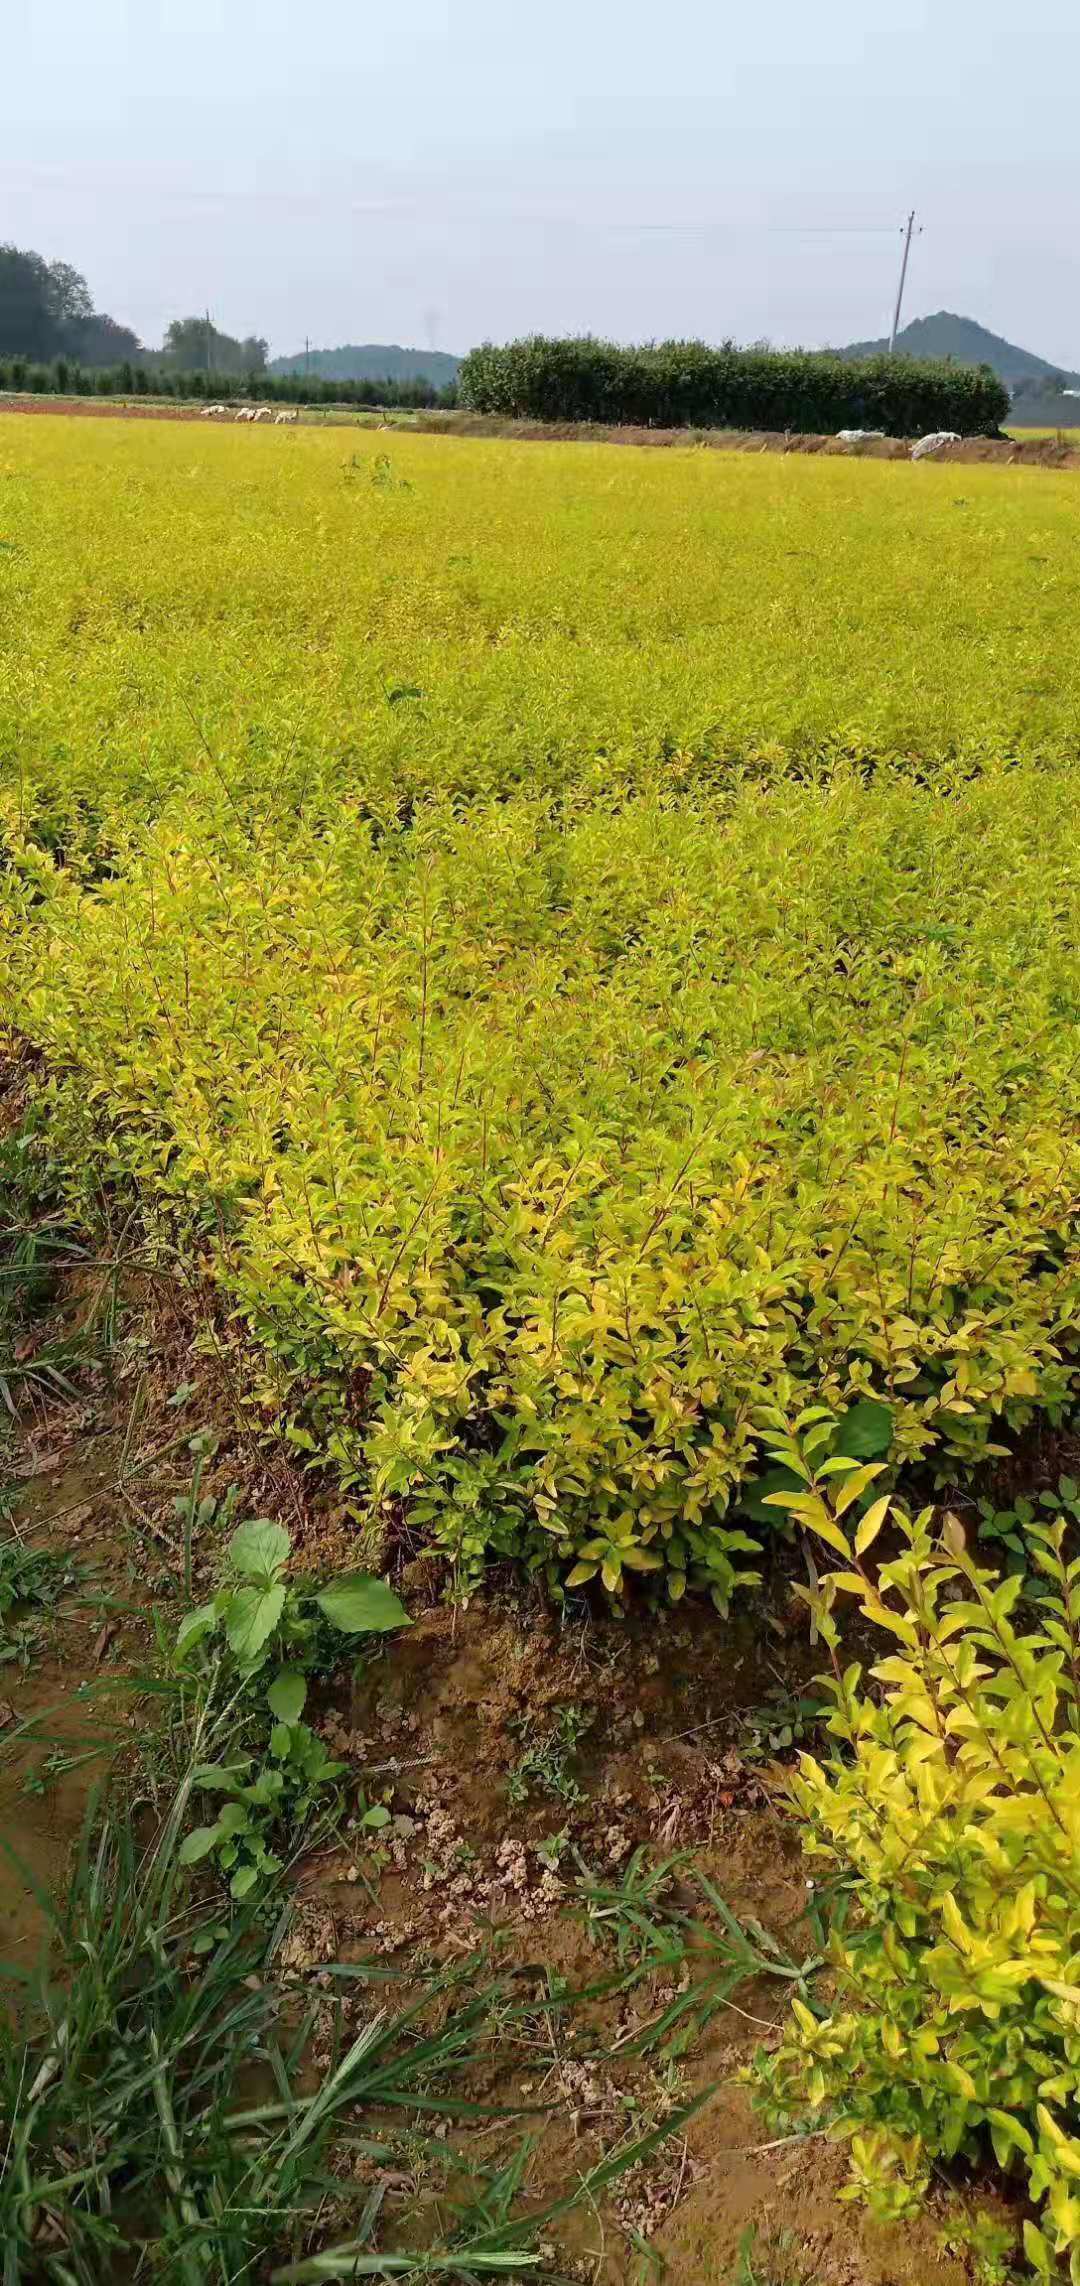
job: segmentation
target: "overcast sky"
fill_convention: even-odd
[[[267,334],[274,352],[347,341],[396,341],[456,349],[526,331],[598,331],[625,339],[681,334],[819,344],[877,335],[888,328],[904,212],[914,203],[925,227],[914,248],[906,315],[953,308],[1060,363],[1080,369],[1080,166],[1076,130],[1080,16],[1074,0],[1044,0],[1029,32],[1016,0],[767,0],[689,0],[667,10],[652,0],[451,0],[4,0],[0,92],[0,236],[71,261],[87,275],[97,303],[156,343],[170,317],[208,307],[224,330]]]

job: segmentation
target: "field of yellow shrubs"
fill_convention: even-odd
[[[1051,474],[401,438],[260,434],[10,418],[0,424],[0,570],[6,670],[0,706],[0,986],[11,1027],[43,1050],[73,1184],[89,1167],[135,1187],[160,1236],[196,1256],[253,1336],[258,1404],[370,1514],[393,1497],[469,1577],[491,1552],[518,1554],[556,1583],[656,1572],[669,1595],[702,1585],[724,1606],[770,1516],[759,1496],[768,1427],[820,1402],[847,1418],[865,1453],[962,1472],[1010,1427],[1066,1398],[1079,1299],[1080,1055],[1075,743],[1080,656],[1068,639],[1080,599],[1072,479]]]
[[[118,1202],[143,1245],[214,1285],[235,1326],[250,1411],[346,1502],[371,1551],[390,1513],[439,1550],[465,1592],[493,1556],[517,1559],[555,1592],[706,1594],[725,1612],[775,1533],[806,1533],[818,1638],[834,1660],[828,1743],[786,1786],[835,1899],[830,1977],[757,2064],[756,2086],[782,2136],[816,2123],[850,2139],[853,2190],[896,2223],[958,2156],[1018,2185],[1028,2274],[1079,2279],[1080,1488],[1069,1475],[988,1527],[1012,1558],[1003,1582],[945,1512],[1036,1416],[1059,1426],[1075,1407],[1080,1309],[1080,670],[1076,476],[1031,470],[456,440],[4,418],[0,417],[0,1045],[37,1052],[32,1103],[4,1164],[37,1140],[69,1220],[93,1228],[95,1198]],[[838,1624],[851,1595],[888,1653],[864,1680]],[[241,1595],[286,1609],[277,1571]],[[185,1627],[213,1626],[229,1585]]]

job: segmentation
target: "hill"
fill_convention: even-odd
[[[460,359],[451,353],[407,348],[397,345],[364,344],[343,346],[278,357],[270,361],[268,370],[272,375],[309,374],[329,379],[426,380],[438,388],[456,380]]]
[[[968,364],[988,363],[1004,382],[1012,395],[1009,419],[1012,426],[1068,427],[1080,422],[1080,399],[1068,397],[1064,391],[1080,387],[1080,376],[1000,337],[974,320],[944,311],[911,321],[897,336],[897,353],[914,357],[933,358],[945,357]],[[887,338],[847,345],[836,354],[854,360],[888,351]]]
[[[920,357],[948,357],[960,363],[988,363],[1013,391],[1036,382],[1055,379],[1071,385],[1080,383],[1080,377],[1002,338],[972,319],[943,311],[913,320],[897,336],[897,353]],[[851,344],[837,353],[853,360],[888,351],[888,338]]]

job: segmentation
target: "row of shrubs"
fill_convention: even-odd
[[[230,374],[159,370],[125,361],[109,368],[84,368],[62,357],[44,365],[19,355],[0,359],[0,392],[89,396],[141,396],[217,402],[261,401],[311,405],[347,405],[418,408],[450,407],[456,401],[453,385],[439,389],[425,380],[331,379],[307,375]]]
[[[994,435],[1008,412],[1009,396],[991,368],[882,356],[853,363],[834,353],[709,347],[699,341],[669,342],[629,348],[595,338],[553,339],[536,335],[501,346],[488,343],[469,352],[459,372],[458,403],[480,413],[558,422],[743,428],[829,434],[845,427],[877,428],[903,437],[946,428],[967,435]]]

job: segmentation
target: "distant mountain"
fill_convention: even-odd
[[[947,358],[970,364],[988,363],[1011,390],[1027,389],[1032,383],[1056,380],[1069,386],[1080,385],[1080,376],[1005,340],[972,319],[943,311],[911,321],[897,336],[897,352],[914,357]],[[888,338],[851,344],[837,353],[851,359],[873,356],[889,350]]]
[[[972,319],[943,311],[911,321],[897,335],[897,352],[911,357],[950,358],[959,363],[990,365],[1010,390],[1012,401],[1009,417],[1011,426],[1080,426],[1080,398],[1071,398],[1064,392],[1080,387],[1080,376],[1003,339]],[[888,338],[851,344],[837,353],[852,360],[888,352]]]
[[[319,350],[271,359],[267,369],[271,375],[301,375],[305,373],[329,379],[383,380],[426,380],[436,387],[442,387],[456,380],[460,359],[450,353],[406,348],[396,345],[363,344]]]

